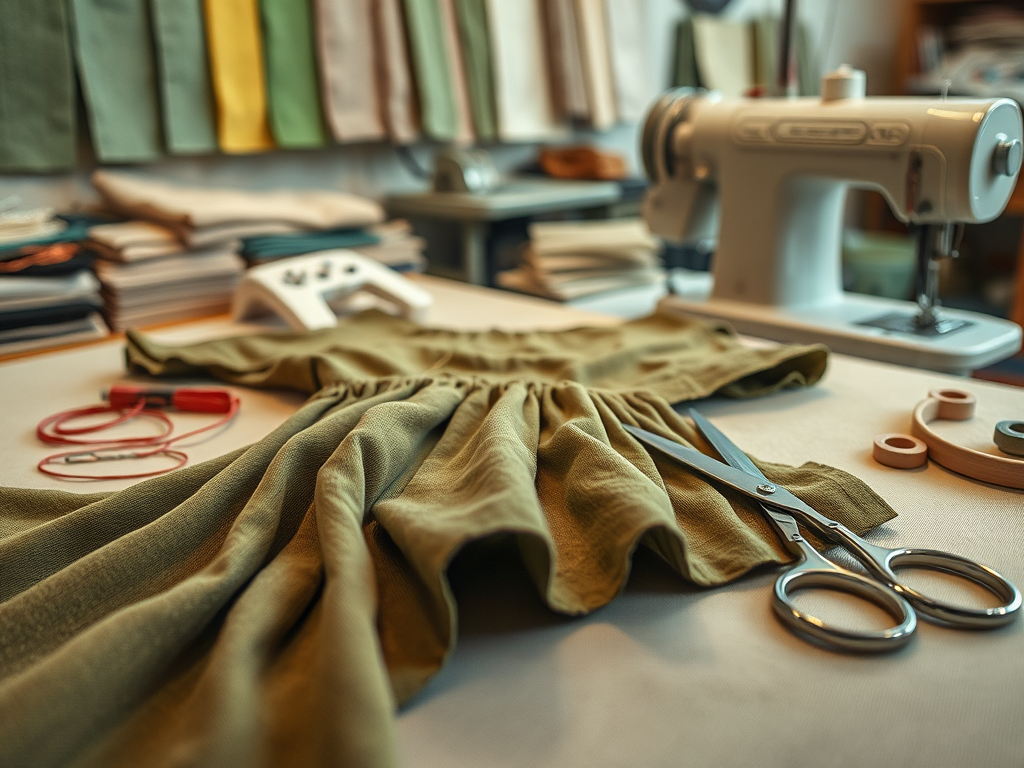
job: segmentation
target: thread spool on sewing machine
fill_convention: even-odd
[[[844,67],[822,79],[822,98],[725,99],[713,92],[679,88],[664,95],[649,111],[642,138],[642,157],[652,183],[643,212],[653,232],[678,243],[717,239],[710,281],[706,275],[678,281],[666,305],[700,316],[728,320],[741,332],[781,341],[824,342],[837,352],[961,374],[1013,355],[1021,346],[1021,328],[1005,320],[968,312],[938,309],[937,260],[954,254],[956,233],[963,224],[991,221],[1002,212],[1016,184],[1022,161],[1022,123],[1019,105],[1008,99],[865,98],[864,73]],[[842,292],[840,247],[846,191],[852,186],[880,191],[899,220],[918,226],[919,280],[916,304]]]

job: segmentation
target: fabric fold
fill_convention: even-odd
[[[210,69],[217,109],[217,130],[220,149],[227,153],[249,153],[265,151],[274,148],[267,115],[266,82],[258,0],[205,0],[204,8]]]
[[[215,116],[203,19],[202,0],[151,0],[152,22],[157,54],[164,136],[168,151],[175,154],[196,154],[213,153],[217,150]]]
[[[151,28],[147,4],[138,0],[70,0],[79,77],[88,114],[92,141],[100,162],[142,162],[155,160],[161,156],[163,143],[160,122]]]
[[[313,43],[313,21],[310,0],[260,0],[270,123],[277,146],[288,149],[322,147],[326,142],[319,92],[316,60]]]
[[[67,5],[63,3],[41,3],[36,0],[8,0],[3,7],[4,23],[0,25],[0,172],[53,172],[73,169],[76,161],[76,142],[75,86]]]
[[[451,61],[446,42],[445,21],[441,6],[442,0],[405,0],[404,5],[406,27],[418,96],[423,131],[432,138],[441,141],[455,141],[459,136],[460,126]]]

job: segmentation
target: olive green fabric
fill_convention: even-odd
[[[497,137],[497,122],[492,69],[492,58],[486,12],[486,0],[456,0],[455,4],[461,46],[475,133],[480,141],[494,141]]]
[[[210,75],[201,0],[151,0],[152,21],[158,56],[158,65],[164,134],[168,151],[175,154],[193,154],[214,153],[217,149],[215,107]]]
[[[454,141],[459,132],[459,119],[454,87],[454,78],[446,46],[443,15],[438,0],[405,0],[404,7],[411,58],[420,106],[422,128],[431,138],[441,141]]]
[[[546,604],[565,614],[584,614],[614,599],[627,578],[635,546],[650,547],[687,581],[704,586],[721,584],[759,565],[789,558],[754,507],[742,498],[726,495],[669,460],[653,457],[620,426],[623,421],[708,449],[659,392],[751,394],[816,381],[824,366],[824,350],[809,346],[747,353],[722,329],[661,315],[618,328],[536,333],[459,333],[424,329],[371,312],[327,332],[252,336],[180,347],[161,346],[135,333],[128,338],[129,366],[162,374],[208,372],[225,380],[318,391],[292,418],[257,444],[109,495],[0,489],[0,765],[163,766],[395,766],[394,709],[411,698],[444,663],[455,643],[456,607],[446,575],[453,558],[470,542],[511,541]],[[892,510],[854,476],[813,463],[797,468],[760,463],[766,475],[860,533],[894,516]]]
[[[277,145],[286,148],[302,148],[319,147],[326,143],[313,39],[312,11],[309,0],[260,0],[267,73],[267,85],[270,123]]]
[[[70,0],[71,14],[79,76],[88,113],[93,145],[100,162],[140,162],[158,159],[163,153],[152,36],[147,3],[143,0]]]
[[[32,171],[43,172],[70,170],[75,166],[76,150],[75,90],[66,5],[62,2],[40,2],[36,0],[6,0],[0,7],[0,172]]]

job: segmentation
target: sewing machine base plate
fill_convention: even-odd
[[[823,343],[835,352],[907,366],[963,375],[1009,357],[1021,349],[1022,329],[1010,321],[976,313],[947,309],[941,311],[944,322],[962,324],[954,332],[926,335],[910,331],[863,324],[887,315],[898,315],[912,318],[918,309],[914,303],[852,293],[839,293],[833,302],[811,307],[792,308],[760,305],[711,298],[712,280],[710,274],[676,269],[670,277],[671,294],[662,299],[660,307],[708,319],[725,320],[740,333],[776,341],[803,343]]]

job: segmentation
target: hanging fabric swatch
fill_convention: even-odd
[[[78,67],[96,155],[101,162],[143,162],[157,159],[163,154],[153,50],[147,5],[141,0],[71,0],[72,20]]]
[[[603,0],[575,0],[576,21],[582,56],[584,78],[590,111],[590,123],[596,130],[606,130],[615,124],[617,116],[615,95],[609,50],[608,34]]]
[[[548,0],[543,5],[545,16],[553,100],[557,114],[572,119],[589,121],[590,113],[584,78],[582,55],[578,33],[574,0]]]
[[[477,137],[482,141],[494,141],[497,137],[497,129],[494,99],[491,49],[486,14],[486,0],[455,0],[461,48],[474,126]]]
[[[286,148],[307,148],[323,146],[326,142],[314,49],[311,0],[259,0],[263,25],[270,123],[277,145]],[[359,78],[359,73],[349,73],[354,78]]]
[[[384,123],[391,141],[398,144],[409,144],[419,136],[419,119],[416,101],[416,91],[410,67],[405,23],[400,0],[377,0],[374,4],[374,27],[377,55],[378,77]]]
[[[618,120],[635,123],[642,119],[648,107],[655,99],[658,89],[651,72],[651,63],[648,56],[649,40],[646,31],[648,16],[648,5],[646,0],[605,0],[605,8],[611,64]]]
[[[42,3],[37,0],[5,0],[0,23],[0,172],[30,171],[47,172],[73,169],[76,157],[75,89],[69,39],[67,9],[63,3]]]
[[[486,9],[494,64],[494,84],[499,136],[504,141],[540,141],[556,138],[567,134],[566,126],[559,121],[554,109],[545,52],[543,20],[540,5],[532,0],[488,0]]]
[[[694,42],[693,22],[691,17],[687,17],[680,20],[677,26],[672,83],[673,87],[699,87],[700,83],[695,53]]]
[[[337,142],[370,141],[384,139],[386,133],[380,101],[380,91],[376,75],[373,6],[372,0],[315,0],[316,38],[324,113],[334,138]]]
[[[469,89],[460,40],[455,5],[455,0],[439,0],[445,38],[445,46],[450,66],[454,99],[457,115],[458,127],[456,142],[462,144],[471,144],[474,140],[475,136],[471,111]]]
[[[151,0],[152,19],[157,51],[158,73],[160,78],[164,137],[168,151],[175,154],[199,154],[215,152],[217,148],[215,115],[202,15],[201,0]]]
[[[205,15],[211,74],[217,107],[218,139],[221,150],[230,153],[245,153],[262,151],[274,148],[268,122],[262,44],[257,0],[205,0]]]
[[[696,15],[694,19],[694,39],[696,56],[701,82],[709,88],[720,91],[726,97],[743,97],[755,85],[754,32],[750,21],[723,19],[708,15]]]
[[[405,0],[404,6],[415,78],[419,97],[423,130],[434,139],[444,141],[455,141],[459,134],[459,117],[454,90],[452,72],[445,35],[445,23],[439,0]]]

